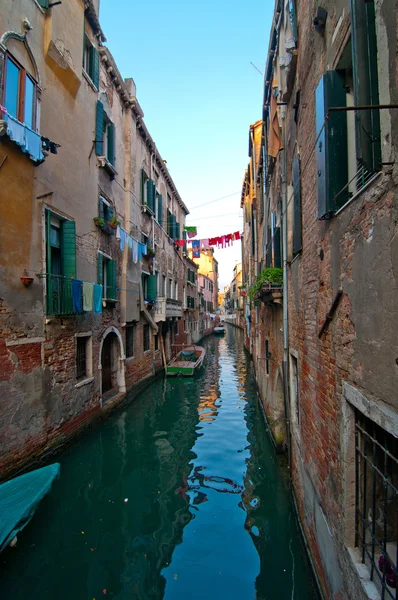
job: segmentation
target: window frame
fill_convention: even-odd
[[[33,76],[7,51],[5,54],[4,68],[3,87],[1,98],[1,103],[6,109],[6,95],[8,71],[8,62],[11,62],[18,70],[17,108],[17,114],[16,116],[10,113],[7,108],[7,113],[18,121],[32,130],[37,132],[37,83]],[[33,84],[32,120],[32,126],[25,122],[25,117],[26,76],[30,79]]]
[[[143,349],[144,353],[149,352],[151,349],[150,336],[150,325],[148,324],[144,324],[143,327]]]
[[[133,323],[126,323],[125,333],[125,337],[126,359],[134,357],[136,330],[136,323],[132,322]],[[128,331],[130,335],[129,338]]]
[[[92,379],[93,375],[93,367],[92,362],[93,358],[92,349],[92,332],[76,333],[75,336],[75,377],[78,384]],[[84,344],[84,359],[85,365],[84,372],[79,372],[78,367],[78,352],[79,344]]]

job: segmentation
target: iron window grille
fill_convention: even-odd
[[[379,590],[381,599],[398,599],[397,581],[398,577],[398,546],[397,542],[398,528],[397,518],[398,512],[398,440],[360,412],[356,410],[355,435],[356,498],[355,525],[355,545],[360,549],[362,563],[368,566],[370,574],[370,578]]]
[[[76,350],[76,375],[77,379],[84,377],[86,377],[87,373],[87,354],[86,350],[87,344],[87,338],[83,337],[79,337],[75,339],[77,343]]]

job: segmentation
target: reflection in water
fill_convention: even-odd
[[[204,342],[207,350],[206,364],[194,379],[156,380],[125,408],[85,436],[61,457],[61,476],[20,538],[17,548],[3,552],[0,567],[0,598],[40,600],[89,600],[109,597],[120,600],[177,599],[307,599],[315,598],[292,512],[284,470],[269,441],[258,405],[256,386],[249,359],[243,352],[240,332],[228,329],[225,339],[211,337]]]

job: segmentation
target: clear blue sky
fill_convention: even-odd
[[[254,63],[263,74],[274,4],[273,0],[231,0],[203,0],[197,3],[175,0],[170,1],[134,2],[130,0],[101,0],[100,19],[110,49],[123,77],[132,77],[136,82],[138,99],[145,114],[144,120],[163,158],[167,160],[167,165],[181,196],[191,212],[187,220],[188,225],[198,225],[198,237],[205,238],[226,234],[242,229],[240,194],[244,172],[248,162],[248,137],[249,125],[261,117],[263,78],[249,62]],[[215,252],[220,266],[220,289],[232,280],[232,270],[236,261],[240,261],[240,242],[231,248]],[[209,201],[234,193],[232,197],[201,208],[194,208]]]

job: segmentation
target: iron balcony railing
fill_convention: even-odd
[[[65,316],[74,314],[72,296],[72,280],[59,275],[45,274],[46,290],[46,311],[47,315]]]

